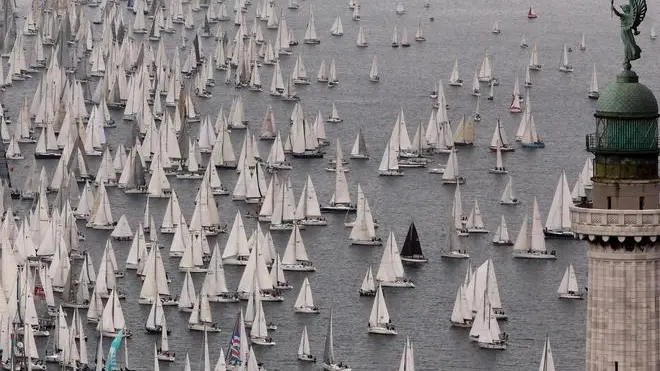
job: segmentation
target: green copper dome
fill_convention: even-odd
[[[658,117],[658,103],[652,91],[644,85],[638,82],[638,76],[634,71],[624,70],[617,77],[616,82],[606,87],[600,94],[596,107],[596,117],[625,118],[654,118]]]

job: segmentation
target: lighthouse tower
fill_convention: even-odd
[[[625,371],[660,370],[660,243],[657,239],[660,235],[660,181],[658,173],[658,105],[653,93],[640,82],[636,73],[627,68],[618,75],[616,81],[602,92],[597,103],[595,117],[596,125],[595,132],[586,136],[587,151],[594,153],[592,203],[589,207],[571,207],[572,229],[578,237],[588,242],[588,292],[586,350],[586,371]]]

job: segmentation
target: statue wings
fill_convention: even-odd
[[[647,11],[647,7],[646,0],[629,0],[631,12],[634,18],[632,29],[636,31],[638,27],[644,19]]]

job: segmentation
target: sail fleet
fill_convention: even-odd
[[[345,309],[317,290],[317,259],[325,253],[307,231],[334,224],[331,213],[345,214],[346,238],[342,243],[381,257],[378,266],[365,266],[352,286],[372,304],[366,332],[377,335],[411,334],[406,327],[392,324],[401,313],[387,309],[398,289],[419,287],[414,279],[426,264],[457,265],[467,259],[466,277],[459,283],[452,311],[445,314],[448,326],[470,328],[464,337],[484,349],[506,350],[509,336],[498,325],[507,319],[492,258],[473,270],[468,251],[483,249],[479,235],[488,235],[497,250],[512,246],[512,258],[555,260],[558,254],[546,247],[546,239],[572,237],[569,205],[586,200],[593,170],[588,159],[572,192],[565,173],[561,173],[544,226],[536,195],[517,197],[511,174],[499,201],[501,209],[532,209],[531,226],[526,215],[514,243],[503,214],[497,221],[485,220],[477,198],[468,214],[463,213],[461,186],[472,184],[459,160],[464,147],[485,147],[477,134],[489,120],[495,127],[489,147],[495,157],[492,175],[516,173],[503,163],[517,148],[540,149],[546,145],[539,132],[549,132],[544,116],[536,123],[530,103],[531,75],[541,71],[538,40],[533,42],[521,94],[517,74],[511,99],[502,108],[521,120],[514,141],[508,139],[503,119],[481,117],[479,98],[499,85],[492,54],[482,54],[471,88],[476,109],[470,114],[449,114],[448,96],[463,86],[459,56],[454,58],[447,85],[434,79],[428,124],[407,121],[403,106],[386,108],[382,130],[390,135],[384,143],[375,143],[372,127],[358,126],[350,154],[345,157],[340,140],[329,136],[334,126],[353,121],[342,115],[345,101],[326,101],[327,116],[305,101],[306,91],[315,85],[338,89],[350,84],[344,59],[330,57],[322,60],[315,79],[310,73],[309,49],[350,32],[358,47],[370,49],[379,41],[361,20],[370,13],[354,0],[350,4],[355,29],[344,26],[338,14],[329,30],[320,31],[311,4],[236,1],[233,18],[231,4],[202,1],[130,1],[132,11],[124,11],[115,1],[89,1],[86,6],[71,3],[67,9],[29,12],[8,53],[9,73],[0,72],[5,89],[32,76],[38,83],[31,103],[27,98],[9,111],[0,105],[0,132],[10,164],[26,163],[26,182],[16,187],[2,184],[2,277],[0,281],[0,344],[3,366],[23,362],[37,370],[42,360],[70,369],[95,365],[87,353],[87,334],[97,339],[96,360],[105,358],[104,341],[123,337],[123,368],[128,369],[129,340],[138,330],[121,305],[132,300],[145,307],[144,330],[152,335],[155,371],[161,362],[181,362],[187,371],[192,368],[190,354],[176,356],[168,337],[174,324],[173,310],[185,315],[184,329],[203,333],[203,368],[211,370],[211,356],[218,359],[214,370],[265,370],[254,350],[291,339],[277,338],[275,326],[270,302],[293,302],[293,313],[319,314],[328,319],[321,368],[332,371],[351,370],[343,357],[335,355],[334,322]],[[446,164],[428,170],[435,184],[455,187],[453,205],[450,222],[439,227],[432,241],[422,241],[412,220],[402,245],[398,245],[394,226],[380,226],[375,217],[388,211],[374,208],[381,196],[366,179],[350,179],[349,165],[366,167],[385,179],[404,179],[427,175],[422,169],[434,161]],[[209,338],[229,328],[215,319],[219,307],[235,310],[228,347],[210,353]],[[335,144],[335,158],[326,166],[331,178],[322,180],[314,173],[296,177],[306,160],[324,157],[331,142]],[[395,26],[390,46],[405,48],[426,41],[425,24],[419,17],[412,45],[406,25]],[[147,201],[137,224],[131,224],[131,215],[116,215],[117,192]],[[362,74],[372,83],[388,83],[395,78],[384,66],[387,60],[374,54]],[[556,293],[560,299],[582,299],[573,264],[569,264]],[[295,358],[302,362],[316,362],[317,350],[309,344],[315,328],[303,325]],[[282,7],[291,12],[307,7],[302,49]],[[415,370],[413,338],[406,336],[399,371]],[[199,107],[221,89],[223,80],[232,104],[203,110]],[[250,105],[257,95],[273,100],[255,121]],[[540,369],[555,369],[549,339],[545,339]],[[50,337],[54,351],[40,358],[34,337]],[[559,71],[573,72],[568,46],[563,44]],[[594,63],[587,97],[598,99],[598,79]],[[104,237],[99,249],[84,243],[86,233]],[[131,133],[127,143],[113,143],[113,131]],[[25,38],[35,45],[28,69],[24,46]],[[245,209],[228,210],[218,199],[224,196]],[[238,283],[227,280],[225,269],[242,271]],[[275,121],[281,103],[291,115],[283,122]],[[192,197],[179,199],[180,185],[194,189]],[[25,349],[16,353],[9,340],[19,336]],[[378,164],[371,163],[367,145],[382,155]],[[126,248],[126,261],[117,261],[116,247]],[[403,18],[408,10],[399,2],[394,13]],[[173,54],[162,41],[177,38]],[[266,71],[272,71],[271,84],[264,89]],[[503,37],[498,20],[491,31]],[[137,284],[139,294],[122,288]],[[232,138],[242,138],[238,153]],[[224,181],[236,178],[231,190]],[[587,50],[584,34],[579,49]],[[70,56],[56,58],[65,48]],[[538,17],[531,7],[527,17]],[[236,26],[234,40],[228,28]]]

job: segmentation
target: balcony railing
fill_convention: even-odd
[[[628,153],[659,153],[658,143],[659,141],[657,136],[647,137],[637,137],[621,139],[619,138],[613,138],[605,134],[599,135],[596,133],[586,134],[586,144],[587,150],[591,152]]]
[[[613,236],[660,236],[660,209],[644,210],[624,210],[583,208],[575,206],[570,207],[571,212],[572,230],[576,233],[586,235]]]

